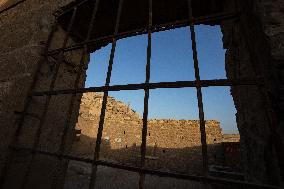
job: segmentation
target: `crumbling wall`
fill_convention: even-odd
[[[200,173],[202,165],[202,159],[199,121],[195,120],[182,120],[157,119],[148,121],[146,164],[146,168],[167,170],[184,173]],[[102,140],[101,155],[101,159],[105,159],[122,163],[139,166],[140,160],[140,149],[142,134],[142,118],[128,106],[122,102],[118,101],[111,97],[108,97],[103,135]],[[74,155],[87,158],[93,158],[102,101],[102,94],[96,93],[87,93],[83,95],[77,126],[77,129],[81,131],[81,135],[77,142],[74,143],[73,150]],[[206,123],[206,127],[209,161],[211,165],[221,163],[222,149],[221,143],[222,141],[222,134],[219,121],[209,120]]]
[[[231,91],[237,111],[237,123],[241,138],[241,152],[246,180],[262,183],[279,184],[281,179],[281,170],[283,179],[283,133],[283,101],[282,97],[283,79],[283,38],[284,25],[283,1],[279,0],[273,1],[252,1],[247,2],[227,1],[226,7],[227,11],[241,11],[240,19],[233,21],[224,21],[221,25],[224,36],[223,41],[226,52],[226,64],[227,78],[232,79],[251,78],[264,84],[256,86],[232,86]]]
[[[23,110],[36,69],[42,58],[48,35],[51,31],[52,26],[55,18],[52,13],[65,4],[70,2],[70,0],[28,0],[0,14],[0,69],[1,73],[0,80],[0,140],[2,141],[0,145],[0,150],[1,176],[7,157],[7,153],[19,122],[20,115]],[[53,176],[58,167],[59,173],[64,163],[60,163],[57,158],[48,157],[36,154],[34,160],[30,174],[24,179],[27,169],[33,155],[29,152],[18,151],[14,153],[14,157],[8,172],[5,187],[14,189],[18,188],[23,182],[27,183],[26,187],[31,188],[49,188],[53,181]],[[57,152],[60,146],[62,133],[66,122],[68,108],[71,100],[71,95],[60,95],[51,98],[39,142],[38,149],[53,152]],[[41,116],[44,112],[46,102],[48,97],[34,97],[31,102],[26,115],[17,145],[33,148],[39,126]],[[73,88],[80,60],[80,51],[75,51],[64,55],[64,63],[60,67],[57,78],[55,82],[55,89]],[[49,90],[51,81],[56,69],[56,62],[57,57],[44,62],[35,85],[35,91]],[[58,27],[51,45],[54,48],[62,47],[65,31]],[[71,117],[70,125],[75,126],[79,107],[80,94],[76,98],[74,106],[75,111]],[[0,1],[1,10],[20,1]],[[71,129],[67,136],[67,150],[70,145],[70,138],[72,134]],[[85,76],[84,72],[79,83],[80,87],[84,86]],[[62,183],[55,183],[59,188]],[[61,176],[59,174],[58,179],[62,182]],[[68,43],[72,43],[71,38]]]
[[[231,92],[238,112],[237,117],[238,126],[241,136],[242,158],[247,180],[252,181],[276,184],[280,182],[280,174],[284,175],[283,154],[284,133],[283,128],[283,81],[283,53],[283,21],[283,0],[270,0],[232,1],[228,0],[225,6],[227,11],[242,10],[241,19],[234,21],[226,21],[221,24],[224,36],[224,46],[227,50],[226,55],[226,69],[228,78],[233,79],[256,77],[258,81],[264,77],[264,84],[259,87],[246,86],[232,87]],[[1,73],[0,80],[0,119],[1,127],[0,137],[1,141],[0,148],[1,152],[0,161],[2,166],[19,117],[18,112],[23,111],[24,104],[34,73],[35,68],[39,61],[47,36],[50,31],[53,18],[52,12],[61,6],[66,4],[72,0],[28,0],[2,13],[0,17],[0,58],[0,69]],[[40,147],[44,150],[57,151],[62,129],[66,116],[67,105],[70,97],[61,95],[52,99],[48,114],[49,118],[43,128],[43,134]],[[35,179],[28,182],[35,188],[39,188],[39,183],[41,188],[48,187],[51,182],[51,173],[55,168],[49,165],[55,165],[57,161],[52,158],[40,157],[36,167],[33,172],[40,170],[43,174],[32,175]],[[19,178],[17,183],[12,179],[7,188],[15,188],[24,180],[21,176],[29,158],[28,154],[20,153],[17,159],[15,168],[10,171],[12,178]],[[56,87],[71,87],[76,71],[73,66],[63,66],[59,73],[59,78],[56,82]],[[33,141],[29,140],[35,136],[38,120],[32,113],[24,125],[26,135],[22,136],[21,143],[30,147]],[[42,68],[39,82],[36,86],[37,89],[47,89],[54,71],[54,61],[50,60]],[[29,110],[33,113],[42,113],[46,97],[38,97],[33,100]],[[20,1],[21,0],[0,0],[0,10]],[[75,126],[75,116],[80,108],[77,102],[72,122]],[[71,54],[67,62],[73,59]],[[63,33],[58,35],[60,40]],[[81,83],[83,86],[84,75]],[[235,5],[234,2],[242,2]],[[39,182],[33,182],[38,179]]]

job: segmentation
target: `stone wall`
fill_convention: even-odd
[[[266,0],[234,1],[228,0],[224,7],[229,11],[238,9],[244,13],[239,20],[221,23],[224,36],[224,46],[227,50],[226,55],[226,70],[228,79],[235,79],[251,77],[264,78],[264,85],[257,87],[234,86],[231,91],[237,111],[237,120],[241,138],[241,149],[242,159],[245,170],[246,180],[262,183],[279,184],[284,177],[284,166],[283,162],[284,156],[283,97],[284,93],[283,86],[284,79],[283,68],[284,63],[283,26],[284,22],[283,1],[279,0],[270,1]],[[0,162],[3,167],[5,157],[19,118],[19,112],[23,111],[25,101],[35,73],[35,69],[38,64],[53,21],[52,13],[60,7],[70,2],[72,0],[28,0],[2,13],[0,17],[0,69],[1,73],[0,80],[0,121],[1,125],[0,138],[1,142],[0,147]],[[47,115],[47,120],[43,127],[43,133],[39,148],[56,152],[60,143],[60,138],[65,122],[70,96],[62,95],[52,98]],[[31,146],[37,129],[38,121],[37,116],[43,112],[46,97],[40,97],[32,99],[32,104],[29,108],[29,118],[24,121],[24,128],[20,140],[23,146]],[[45,157],[37,157],[36,164],[33,168],[32,175],[34,179],[27,182],[34,188],[48,188],[52,182],[51,174],[54,170],[57,160]],[[65,54],[64,58],[68,64],[61,67],[55,89],[73,86],[78,60],[78,51],[70,55]],[[25,171],[30,158],[29,154],[19,153],[10,172],[10,179],[6,184],[7,188],[17,188],[24,180],[22,176]],[[48,89],[51,78],[55,71],[55,65],[53,60],[49,59],[41,70],[39,79],[36,85],[36,90]],[[57,37],[53,44],[53,48],[60,47],[65,32],[59,28],[56,33]],[[0,11],[6,8],[21,0],[0,0]],[[79,102],[78,100],[70,123],[74,128],[79,108]],[[131,122],[128,118],[121,118],[126,124],[119,133],[123,132]],[[80,85],[83,86],[85,75],[83,74]],[[18,182],[14,182],[14,178],[18,178]],[[233,2],[240,2],[238,5]],[[149,142],[153,144],[154,140]]]
[[[223,40],[224,48],[227,49],[226,54],[226,66],[227,78],[232,79],[251,78],[257,81],[262,81],[264,85],[254,86],[235,86],[231,88],[231,92],[237,111],[237,123],[241,138],[241,150],[242,158],[246,180],[262,183],[279,184],[281,179],[281,170],[283,182],[283,133],[283,102],[282,95],[283,75],[283,26],[284,20],[283,5],[283,1],[251,1],[245,2],[227,1],[226,7],[227,11],[242,11],[240,18],[234,21],[225,21],[221,24],[224,37]]]
[[[191,120],[181,120],[157,119],[155,120],[149,120],[148,123],[146,163],[146,167],[153,169],[159,169],[185,173],[200,173],[202,165],[201,143],[200,136],[199,121]],[[118,101],[111,97],[108,97],[107,109],[103,134],[103,140],[101,150],[101,158],[113,161],[139,166],[140,160],[140,152],[142,124],[142,120],[140,116],[128,106],[122,102]],[[94,152],[102,100],[102,94],[94,93],[85,93],[83,96],[77,125],[77,129],[81,131],[81,137],[74,143],[73,152],[76,156],[92,158]],[[206,123],[206,129],[209,158],[210,164],[217,164],[221,162],[222,150],[221,144],[222,140],[222,135],[219,121],[209,120]]]
[[[1,72],[0,77],[0,138],[1,142],[0,147],[1,152],[0,154],[1,176],[7,157],[8,148],[11,143],[20,119],[20,114],[24,109],[24,105],[35,74],[37,67],[43,58],[43,52],[55,18],[51,13],[72,0],[29,0],[21,3],[7,11],[1,13],[0,20],[0,68]],[[60,163],[57,159],[38,155],[34,156],[34,162],[31,167],[31,173],[25,178],[23,178],[27,170],[32,157],[31,153],[15,152],[13,160],[9,169],[8,176],[4,187],[16,189],[26,180],[28,188],[49,188],[52,183],[58,185],[53,188],[60,187],[61,183],[56,183],[52,176],[56,172],[67,165],[63,162]],[[67,113],[71,98],[71,95],[60,95],[51,98],[45,120],[42,126],[42,131],[39,142],[38,149],[53,152],[57,152],[60,146],[62,133],[67,119]],[[33,148],[39,126],[40,118],[44,113],[45,105],[47,101],[47,97],[34,97],[29,106],[25,117],[17,144],[23,146]],[[55,89],[60,89],[73,88],[80,60],[80,51],[74,51],[70,53],[62,55],[64,63],[60,66],[55,83]],[[42,64],[35,86],[35,91],[49,90],[49,87],[56,70],[58,55],[52,59],[50,58]],[[65,32],[58,26],[50,48],[58,48],[62,46]],[[74,106],[74,110],[69,124],[74,127],[78,115],[80,95],[77,95]],[[12,1],[0,0],[0,11],[20,1]],[[71,127],[67,137],[67,148],[70,147],[72,131]],[[80,80],[79,85],[84,87],[85,73],[83,73]],[[68,44],[74,43],[69,39]],[[58,175],[59,181],[62,176]]]

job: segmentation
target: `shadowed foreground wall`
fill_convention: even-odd
[[[250,1],[239,1],[236,5],[234,1],[228,1],[225,6],[227,11],[238,10],[243,12],[239,20],[222,22],[221,27],[224,35],[223,40],[224,48],[227,49],[226,54],[226,70],[228,79],[254,78],[258,81],[262,81],[264,85],[254,86],[232,86],[231,91],[237,112],[236,116],[237,123],[241,138],[241,152],[245,175],[247,180],[255,182],[276,184],[284,181],[284,167],[283,163],[284,153],[283,96],[284,74],[283,70],[284,66],[284,2],[280,0],[271,1],[267,0],[261,1],[254,0]]]
[[[284,151],[283,100],[284,62],[283,27],[284,21],[283,0],[267,0],[233,1],[242,3],[235,5],[232,0],[228,0],[224,7],[228,10],[239,10],[244,12],[239,20],[222,22],[221,24],[224,36],[224,46],[227,50],[226,55],[226,65],[227,77],[231,79],[250,77],[264,78],[264,84],[261,89],[256,87],[232,87],[232,93],[237,111],[237,120],[241,138],[241,154],[247,180],[262,183],[280,184],[284,177]],[[67,4],[69,0],[28,0],[1,14],[0,19],[0,72],[0,122],[1,126],[0,137],[1,142],[0,147],[1,153],[0,158],[1,166],[3,166],[6,153],[19,118],[19,114],[22,110],[25,102],[35,69],[38,63],[53,20],[52,12]],[[54,152],[58,149],[65,120],[68,103],[70,99],[66,94],[52,98],[48,111],[46,122],[43,127],[43,134],[40,141],[40,149],[47,150]],[[32,173],[28,178],[28,187],[39,188],[49,188],[56,163],[58,162],[56,158],[37,156]],[[30,114],[24,123],[24,130],[19,143],[25,146],[32,146],[38,122],[37,116],[42,113],[46,97],[39,97],[34,99],[28,110]],[[55,88],[72,88],[75,77],[76,66],[79,62],[78,53],[74,50],[73,54],[65,55],[66,65],[62,66],[59,72]],[[16,155],[14,166],[10,171],[6,188],[17,188],[23,180],[23,174],[31,155],[19,151]],[[35,89],[47,89],[54,73],[55,61],[50,59],[40,71],[40,77]],[[70,137],[75,126],[80,103],[76,102],[71,122]],[[52,47],[60,47],[62,42],[62,36],[65,32],[59,28]],[[18,1],[0,0],[1,10],[8,5]],[[85,76],[82,76],[81,86],[83,86]],[[70,139],[67,146],[71,145]],[[13,182],[16,177],[18,182]]]
[[[51,31],[54,20],[53,12],[70,1],[66,0],[28,0],[5,12],[1,13],[0,18],[0,68],[1,72],[0,77],[0,151],[0,160],[1,168],[3,167],[8,148],[19,122],[20,114],[23,110],[25,101],[35,73],[36,68],[43,56],[42,55],[48,35]],[[52,176],[55,172],[55,167],[58,162],[57,159],[39,155],[35,156],[34,164],[30,175],[23,179],[29,163],[31,159],[31,153],[17,152],[8,173],[6,188],[15,189],[26,179],[28,188],[50,188],[48,183],[52,183]],[[60,95],[52,98],[46,114],[46,120],[42,127],[38,148],[52,152],[57,152],[60,144],[60,137],[62,133],[71,96],[72,95]],[[39,125],[39,118],[43,113],[47,97],[37,97],[32,100],[27,112],[28,114],[25,118],[18,143],[26,147],[33,147]],[[80,61],[80,52],[74,51],[71,53],[65,53],[63,59],[66,63],[61,65],[55,83],[55,89],[73,88],[77,71],[76,68]],[[38,79],[35,86],[35,90],[49,90],[49,86],[56,69],[56,56],[55,59],[48,59],[40,70]],[[65,33],[60,27],[58,27],[51,45],[52,48],[57,48],[62,46]],[[75,110],[71,119],[71,125],[75,125],[79,108],[80,95],[78,95],[74,107]],[[0,10],[18,1],[1,1],[0,6]],[[73,136],[71,128],[68,135],[67,150],[71,143],[69,136]],[[85,74],[83,74],[80,83],[80,87],[84,86]],[[65,164],[63,161],[59,168]],[[73,42],[69,39],[68,44]]]

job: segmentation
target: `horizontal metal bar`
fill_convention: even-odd
[[[148,83],[133,84],[121,85],[106,86],[94,87],[85,88],[71,89],[66,89],[50,91],[33,92],[31,95],[36,96],[52,95],[69,94],[83,93],[92,92],[119,91],[124,90],[138,90],[145,89],[143,90],[149,89],[170,88],[177,88],[196,87],[200,87],[221,86],[237,86],[242,85],[246,86],[255,85],[260,85],[262,84],[261,80],[257,81],[250,79],[228,80],[230,79],[219,79],[215,80],[200,80],[200,82],[192,81],[182,81],[170,82]]]
[[[98,160],[94,162],[93,159],[87,158],[78,157],[64,154],[63,156],[60,155],[62,154],[49,152],[48,151],[36,150],[31,148],[16,146],[12,146],[11,149],[17,151],[27,151],[33,153],[44,155],[45,155],[58,158],[58,157],[63,157],[64,159],[78,161],[87,163],[91,164],[93,163],[99,166],[99,165],[113,168],[120,169],[133,172],[155,175],[161,177],[167,177],[181,179],[186,180],[190,180],[200,182],[206,182],[214,184],[221,184],[239,186],[247,186],[251,188],[252,189],[281,189],[281,187],[276,186],[259,184],[247,182],[228,179],[210,176],[206,177],[197,175],[181,174],[172,172],[168,172],[162,171],[143,168],[116,163],[108,162],[109,161]]]
[[[67,8],[64,10],[61,9],[60,11],[57,11],[53,14],[56,14],[57,17],[59,17],[63,15],[63,14],[67,14],[66,13],[71,11],[74,7],[78,7],[87,2],[88,1],[90,0],[83,0],[80,2],[73,5],[75,6],[72,6],[68,8]]]
[[[157,32],[163,31],[176,28],[188,26],[190,24],[199,24],[206,23],[211,21],[224,20],[238,18],[240,14],[240,12],[233,13],[231,12],[229,13],[213,14],[205,16],[199,17],[189,20],[182,20],[173,22],[165,23],[167,24],[154,25],[151,27],[152,33]],[[125,32],[118,33],[117,35],[110,35],[86,41],[72,45],[63,49],[60,48],[49,51],[48,55],[53,55],[63,51],[65,52],[75,50],[82,48],[85,44],[89,45],[97,43],[101,43],[110,41],[114,38],[117,40],[122,39],[128,37],[146,34],[148,30],[148,26],[144,28],[140,28],[138,29]]]
[[[36,119],[40,120],[40,115],[38,115],[34,113],[25,112],[27,113],[24,114],[27,116],[29,116]],[[15,116],[16,115],[21,115],[25,113],[22,111],[14,111]]]
[[[14,3],[11,5],[7,7],[0,11],[0,15],[1,14],[13,8],[14,8],[19,5],[25,2],[27,0],[19,0],[21,1],[16,1],[18,2]]]

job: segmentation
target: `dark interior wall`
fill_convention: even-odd
[[[223,22],[221,25],[224,36],[223,40],[226,51],[226,68],[228,79],[253,78],[264,83],[260,86],[250,87],[241,86],[237,87],[232,87],[231,91],[237,111],[237,121],[241,139],[242,162],[245,174],[247,180],[262,183],[276,184],[281,182],[281,172],[283,181],[283,133],[283,105],[281,89],[283,88],[283,74],[281,75],[283,67],[283,13],[283,1],[252,1],[240,2],[236,4],[232,1],[228,1],[226,5],[228,10],[241,10],[242,14],[240,19],[234,22]]]
[[[267,0],[259,1],[241,1],[245,4],[236,6],[230,0],[226,6],[230,10],[237,8],[242,11],[247,11],[238,22],[223,22],[222,27],[224,38],[224,46],[227,50],[226,55],[226,68],[228,78],[259,77],[264,78],[265,82],[261,89],[257,87],[232,87],[231,91],[237,110],[237,121],[241,136],[242,159],[247,180],[274,184],[280,181],[280,172],[283,176],[283,137],[284,133],[283,112],[284,79],[283,62],[284,58],[283,15],[283,0],[277,0],[271,1]],[[0,138],[1,142],[0,147],[1,152],[0,159],[2,167],[5,156],[19,116],[16,112],[21,112],[25,101],[35,68],[39,61],[44,44],[51,27],[52,19],[52,12],[62,5],[67,4],[69,0],[61,1],[56,0],[42,1],[30,0],[2,14],[0,18],[0,69],[1,73],[0,80],[0,119],[1,127]],[[60,96],[53,99],[48,115],[48,123],[44,126],[43,139],[40,146],[45,150],[57,151],[59,143],[59,138],[66,116],[66,112],[69,100],[66,96]],[[33,173],[33,179],[29,180],[30,185],[36,188],[38,183],[42,187],[49,187],[51,182],[51,173],[55,168],[49,165],[56,165],[57,159],[39,157]],[[10,170],[11,176],[7,188],[18,188],[18,184],[13,179],[18,178],[19,183],[23,180],[22,174],[30,158],[29,154],[19,153],[14,169]],[[65,66],[60,72],[61,79],[57,81],[57,87],[70,87],[74,81],[73,67]],[[22,138],[22,144],[31,145],[36,128],[32,127],[39,121],[30,117],[25,123],[26,129]],[[54,64],[51,60],[41,71],[41,75],[37,89],[47,87],[54,70]],[[45,99],[35,99],[28,110],[37,113],[41,113]],[[77,103],[72,122],[74,127],[79,107],[79,103]],[[68,59],[78,63],[77,52]],[[57,34],[61,40],[64,32]],[[82,76],[82,87],[84,82],[84,76]],[[59,39],[56,46],[60,46]]]
[[[119,0],[107,0],[99,2],[99,6],[91,33],[90,40],[97,40],[96,43],[88,44],[88,50],[92,52],[112,42],[112,36],[114,32]],[[139,35],[146,32],[148,21],[148,14],[149,0],[124,0],[119,24],[118,33],[119,34],[124,37]],[[188,16],[189,18],[188,9],[188,0],[181,0],[177,1],[173,0],[169,0],[157,1],[155,0],[152,2],[153,26],[152,32],[158,27],[171,23],[171,25],[176,25],[171,28],[178,26],[187,26]],[[74,38],[78,43],[84,41],[86,37],[93,9],[96,1],[88,0],[81,4],[82,0],[78,0],[62,8],[65,12],[64,14],[60,15],[58,20],[61,26],[66,29],[68,25],[68,20],[72,14],[71,8],[78,4],[78,16],[75,20],[74,24],[75,26],[71,32]],[[204,19],[211,15],[222,13],[222,3],[226,0],[192,0],[192,13],[194,17],[199,19],[195,19],[195,23],[200,22],[203,18],[203,23],[205,23]],[[205,24],[219,24],[221,21],[212,19]]]
[[[26,179],[27,183],[27,188],[50,188],[57,163],[59,168],[64,165],[59,163],[58,159],[39,155],[35,155],[30,175],[24,178],[29,164],[32,158],[31,153],[21,152],[14,153],[14,159],[7,155],[13,138],[21,117],[20,113],[24,110],[24,106],[28,95],[37,66],[42,61],[44,49],[55,18],[52,14],[55,10],[71,1],[67,0],[28,0],[0,14],[0,68],[1,72],[0,77],[0,146],[0,163],[1,167],[0,176],[5,172],[3,168],[7,161],[7,157],[13,160],[8,170],[7,179],[4,188],[17,189]],[[50,102],[40,137],[38,149],[54,152],[58,151],[63,130],[66,122],[68,109],[72,95],[62,95],[51,98]],[[28,115],[25,116],[17,145],[33,148],[40,122],[39,118],[43,115],[47,98],[45,97],[35,97],[31,101],[27,110]],[[81,52],[75,51],[71,53],[66,53],[62,56],[65,63],[60,66],[55,83],[55,89],[73,88],[80,60]],[[44,62],[39,72],[34,91],[48,90],[56,69],[56,56],[55,59],[50,58]],[[66,32],[58,26],[51,44],[52,48],[58,48],[62,46],[64,36]],[[70,125],[76,125],[80,102],[80,94],[75,99],[74,111],[71,117]],[[67,149],[71,144],[72,131],[67,136]],[[84,72],[79,83],[80,87],[84,87],[85,76]],[[7,5],[11,5],[18,1],[7,1]],[[72,40],[69,40],[68,44],[72,44]],[[6,7],[5,3],[0,6]]]

